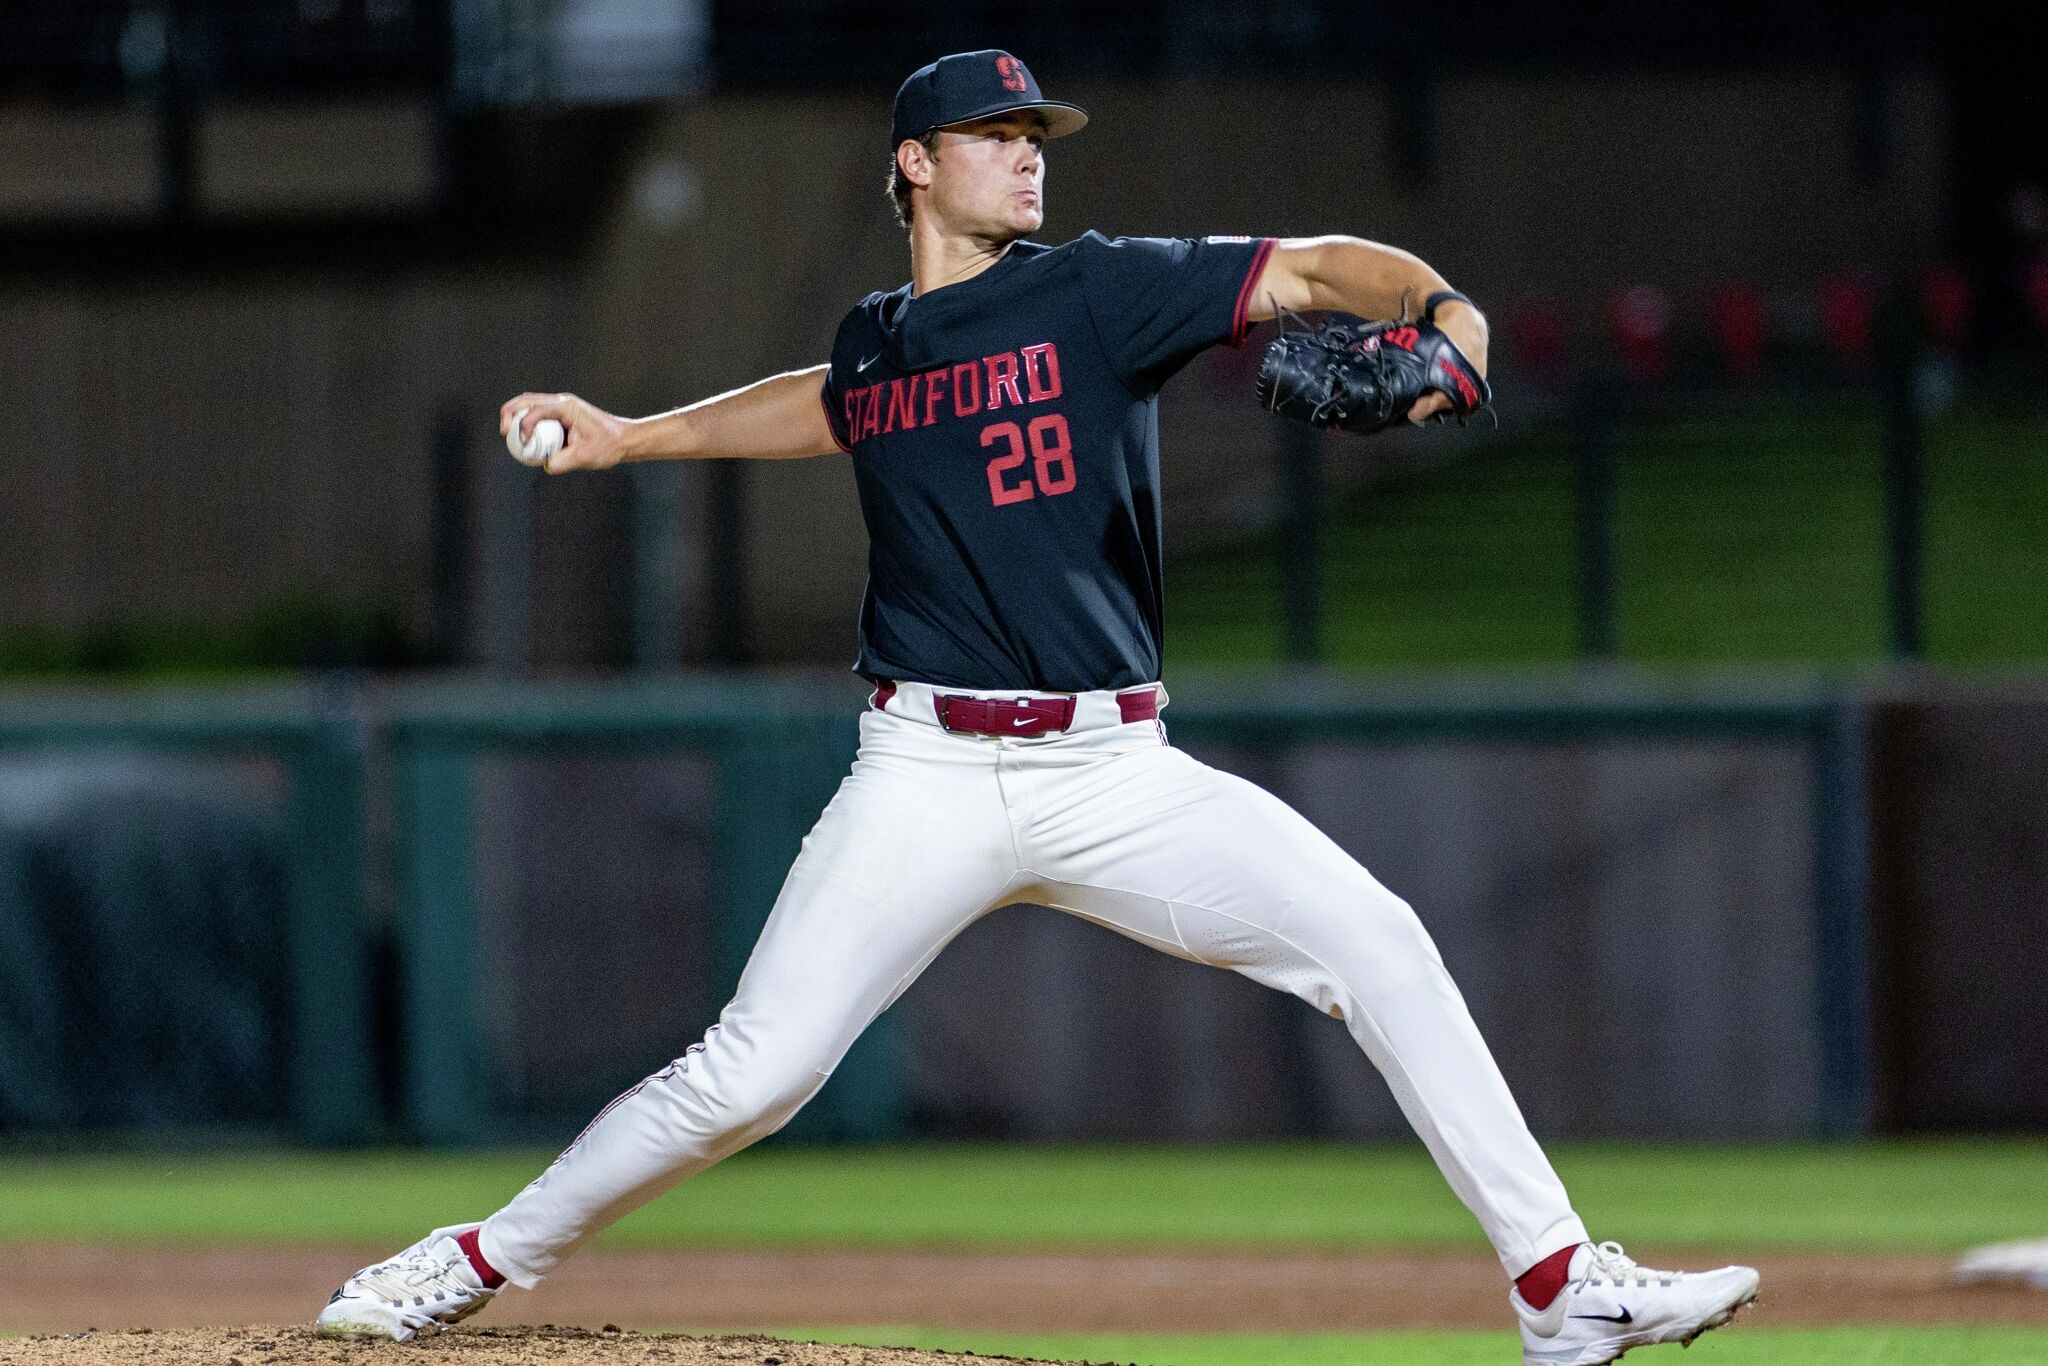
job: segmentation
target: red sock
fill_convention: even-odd
[[[1565,1286],[1572,1257],[1581,1244],[1572,1244],[1546,1257],[1515,1280],[1515,1287],[1525,1302],[1538,1311],[1548,1307]]]
[[[470,1264],[486,1288],[497,1289],[505,1285],[505,1278],[490,1265],[480,1250],[479,1228],[470,1229],[458,1235],[456,1240]]]

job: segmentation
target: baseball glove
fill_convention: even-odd
[[[1262,408],[1321,427],[1368,435],[1402,422],[1414,404],[1432,389],[1445,393],[1451,407],[1437,416],[1455,416],[1459,421],[1491,404],[1491,391],[1485,379],[1448,336],[1431,321],[1436,307],[1447,298],[1464,298],[1447,291],[1432,295],[1421,320],[1373,323],[1342,317],[1315,328],[1288,330],[1283,316],[1281,335],[1267,348],[1255,386]]]

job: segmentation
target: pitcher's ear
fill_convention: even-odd
[[[897,147],[896,156],[899,170],[905,180],[918,187],[929,188],[932,176],[931,166],[935,158],[921,140],[907,139]]]

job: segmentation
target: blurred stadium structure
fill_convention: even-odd
[[[1163,404],[1174,587],[1169,609],[1174,738],[1282,792],[1421,908],[1543,1133],[1734,1136],[2048,1126],[2048,671],[2048,136],[2029,55],[1997,36],[1997,9],[1460,6],[1456,39],[1413,9],[1383,4],[695,4],[646,0],[15,0],[0,57],[0,375],[18,434],[0,520],[0,864],[0,1135],[236,1124],[330,1141],[557,1136],[596,1101],[688,1044],[722,1000],[798,840],[845,765],[860,691],[843,677],[863,561],[850,477],[831,459],[540,481],[502,456],[490,417],[519,388],[571,387],[618,411],[650,411],[820,357],[846,304],[903,276],[902,243],[882,198],[882,113],[896,78],[942,50],[1009,45],[1095,112],[1097,127],[1053,156],[1048,233],[1357,232],[1417,249],[1491,310],[1503,426],[1344,447],[1275,426],[1248,401],[1257,347],[1203,358]],[[1395,1110],[1327,1021],[1054,916],[1008,913],[971,932],[856,1052],[796,1132],[1213,1137],[1397,1132]],[[1678,1047],[1705,1052],[1683,1084],[1591,1094],[1587,1079]],[[163,1085],[113,1097],[84,1081],[139,1038]]]

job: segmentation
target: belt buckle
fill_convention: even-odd
[[[935,694],[934,705],[940,727],[949,733],[976,736],[988,736],[993,730],[987,723],[988,710],[992,703],[987,699],[943,692]]]

